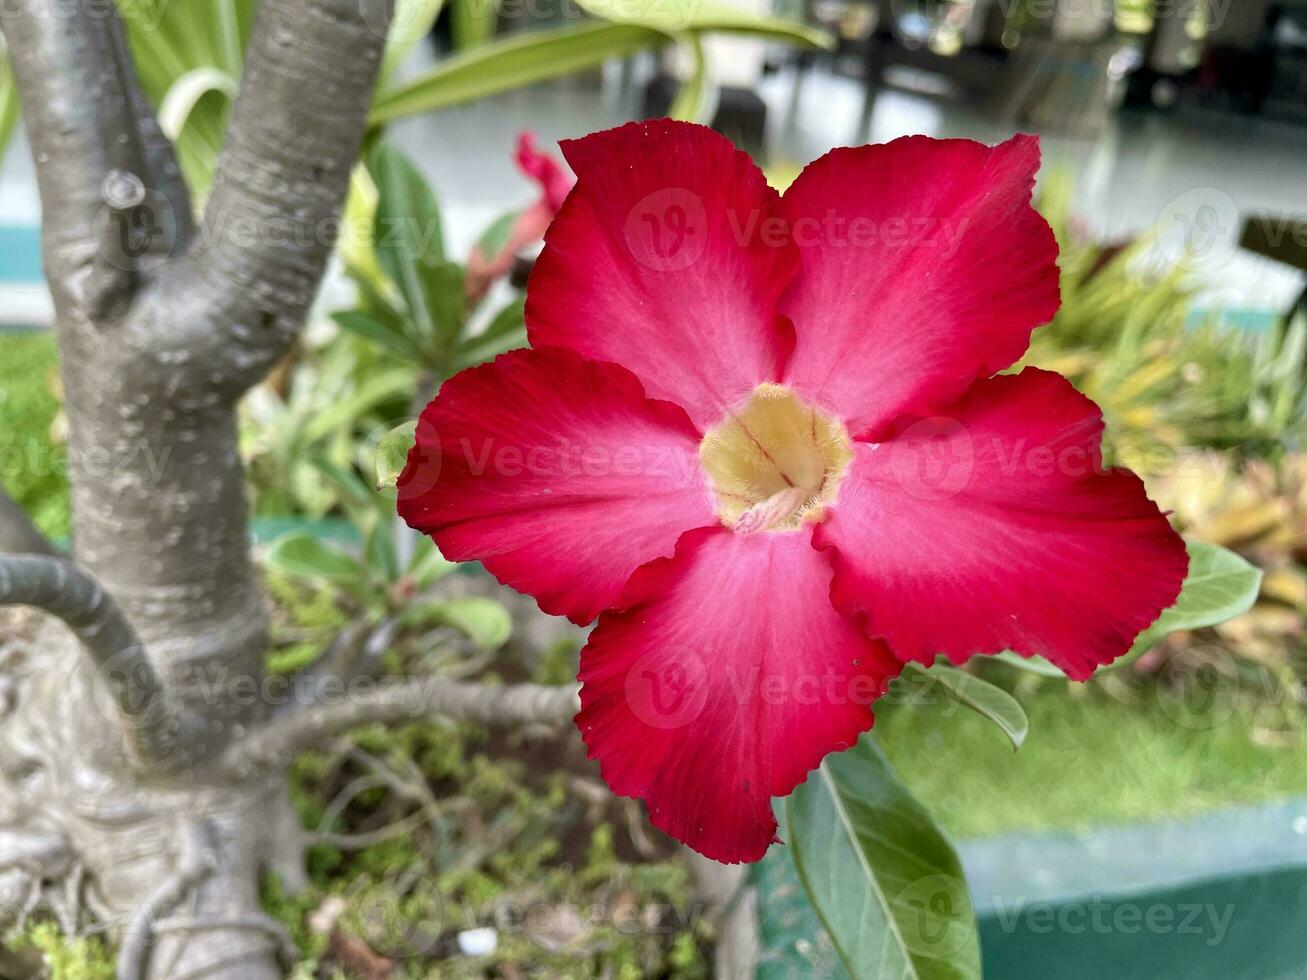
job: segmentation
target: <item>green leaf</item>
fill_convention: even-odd
[[[596,17],[610,22],[643,26],[672,34],[683,32],[721,32],[761,37],[769,40],[807,46],[830,48],[835,41],[828,33],[787,18],[756,15],[708,0],[646,0],[642,3],[632,0],[577,0],[579,6]]]
[[[295,531],[283,535],[273,542],[265,556],[266,563],[279,570],[296,577],[315,579],[343,585],[355,585],[366,580],[366,572],[361,563],[354,558],[326,544],[307,532]]]
[[[306,443],[311,444],[351,424],[379,405],[392,400],[406,398],[411,394],[415,384],[414,371],[406,365],[368,376],[350,395],[314,415],[304,428],[303,436]]]
[[[851,750],[831,756],[784,803],[793,859],[810,901],[834,943],[844,966],[856,980],[878,980],[889,977],[923,980],[963,980],[981,977],[979,943],[972,903],[957,856],[930,814],[907,792],[870,736],[864,736]]]
[[[1188,572],[1176,603],[1162,613],[1156,621],[1142,632],[1126,654],[1096,671],[1095,675],[1114,672],[1132,664],[1170,633],[1215,626],[1248,611],[1256,600],[1262,579],[1262,571],[1238,555],[1220,546],[1188,538],[1186,544],[1190,560]],[[1040,676],[1062,678],[1067,675],[1043,657],[1023,657],[1006,650],[998,657],[1010,665]]]
[[[397,0],[395,6],[382,65],[376,87],[381,90],[393,72],[407,57],[416,45],[429,34],[445,0]]]
[[[2,160],[20,116],[20,108],[17,89],[14,83],[7,55],[2,42],[0,42],[0,160]]]
[[[410,361],[419,362],[423,361],[423,355],[418,349],[406,336],[380,320],[361,310],[349,310],[333,313],[332,318],[342,329],[380,345]]]
[[[417,420],[411,420],[386,433],[378,442],[375,454],[375,466],[376,486],[379,490],[395,487],[401,474],[406,466],[409,453],[416,441]]]
[[[526,339],[524,316],[524,299],[519,298],[502,309],[482,333],[465,339],[455,351],[451,367],[454,372],[492,359],[502,353],[525,345]]]
[[[709,61],[705,56],[699,34],[689,34],[686,39],[694,67],[691,77],[683,83],[668,111],[668,116],[674,119],[705,124],[710,124],[717,108],[718,92],[709,75]]]
[[[411,607],[401,614],[401,621],[409,625],[426,624],[439,624],[455,628],[469,637],[481,648],[493,650],[503,645],[512,634],[512,619],[507,609],[494,600],[482,597],[466,597],[419,604]]]
[[[383,140],[378,142],[369,157],[369,167],[377,186],[378,200],[374,221],[374,245],[378,263],[399,290],[423,338],[429,343],[452,334],[457,327],[434,302],[429,277],[440,276],[439,290],[444,290],[446,276],[438,271],[446,265],[440,211],[434,195],[422,175],[404,155]]]
[[[216,93],[232,103],[235,99],[239,86],[238,80],[221,69],[209,66],[203,66],[189,71],[176,80],[168,90],[161,103],[158,113],[158,121],[165,134],[173,141],[179,140],[195,108],[205,96]]]
[[[389,515],[373,521],[365,536],[364,555],[377,580],[390,583],[399,577],[398,558],[394,534],[395,528],[395,518]]]
[[[499,216],[484,230],[478,239],[476,245],[481,254],[487,258],[491,258],[495,256],[507,245],[512,228],[522,212],[518,210],[511,210]]]
[[[834,944],[808,899],[788,848],[772,847],[763,860],[751,866],[749,876],[756,893],[760,953],[754,980],[847,980],[849,975],[842,965]],[[779,836],[784,840],[792,839],[781,806]]]
[[[418,591],[428,588],[453,571],[458,566],[443,557],[430,538],[421,535],[417,542],[410,567],[407,574]]]
[[[953,699],[993,722],[1012,743],[1014,750],[1019,749],[1028,733],[1028,720],[1020,704],[1007,692],[980,678],[960,670],[937,664],[928,669],[912,662],[904,671],[914,674],[927,683],[937,684]]]
[[[383,292],[381,287],[385,284],[380,274],[375,278],[368,270],[354,265],[346,265],[346,271],[358,291],[358,310],[372,319],[377,321],[392,331],[408,337],[405,327],[409,320],[403,311],[399,310]]]
[[[388,91],[375,100],[368,121],[374,127],[407,116],[470,102],[546,79],[592,68],[610,58],[621,57],[666,44],[669,38],[663,32],[631,24],[587,24],[535,31],[494,41],[466,53],[441,61],[435,68],[409,82]]]
[[[496,0],[451,0],[451,32],[455,50],[462,51],[480,46],[492,38],[498,16],[499,6]]]
[[[379,498],[371,492],[364,481],[352,467],[339,465],[317,451],[309,455],[308,462],[323,477],[340,491],[343,499],[355,507],[373,510],[377,508]],[[392,509],[386,501],[386,512]]]
[[[436,322],[440,343],[437,349],[437,365],[448,344],[461,335],[466,320],[467,302],[465,268],[456,262],[445,262],[432,266],[425,266],[423,283],[428,305]]]

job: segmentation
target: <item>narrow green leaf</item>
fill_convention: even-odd
[[[694,70],[682,85],[667,112],[671,119],[681,119],[688,123],[710,124],[718,108],[718,89],[708,72],[708,58],[703,56],[703,44],[698,34],[685,34],[685,45],[689,48]]]
[[[343,585],[355,585],[367,579],[366,573],[361,563],[354,558],[326,544],[307,532],[296,531],[287,533],[272,543],[265,556],[265,561],[271,566],[293,576],[320,580]]]
[[[378,91],[382,90],[395,69],[406,59],[416,45],[429,34],[445,0],[397,0],[377,85]]]
[[[512,628],[511,616],[503,606],[491,599],[483,597],[466,597],[418,604],[410,607],[401,614],[401,621],[409,625],[436,624],[449,626],[465,634],[481,648],[493,650],[503,645],[511,636]]]
[[[511,210],[499,216],[484,230],[478,239],[476,247],[482,255],[488,258],[495,256],[506,246],[513,226],[522,212],[518,210]]]
[[[664,45],[669,39],[663,32],[631,24],[587,24],[535,31],[490,42],[469,52],[441,61],[435,68],[405,84],[389,90],[374,101],[368,121],[374,127],[407,116],[463,104],[543,80],[592,68],[609,59]]]
[[[517,299],[502,309],[482,333],[465,339],[455,351],[450,370],[456,372],[492,359],[502,353],[526,345],[524,314],[524,299]]]
[[[394,534],[396,517],[388,515],[373,521],[365,537],[364,556],[376,580],[390,583],[399,577],[398,556]]]
[[[1158,619],[1138,636],[1128,653],[1098,670],[1097,674],[1112,672],[1128,666],[1172,632],[1215,626],[1247,611],[1257,599],[1262,577],[1262,571],[1238,555],[1218,545],[1191,539],[1186,541],[1190,562],[1187,575],[1176,603],[1162,613]],[[998,655],[1003,661],[1031,673],[1049,677],[1066,677],[1062,671],[1042,657],[1025,658],[1009,651]]]
[[[794,863],[810,901],[834,943],[844,966],[855,980],[881,980],[886,977],[926,980],[980,980],[979,943],[972,903],[957,855],[929,813],[907,792],[870,736],[865,736],[850,750],[830,757],[784,803]]]
[[[358,290],[358,310],[381,323],[393,332],[408,336],[404,329],[408,319],[382,291],[381,287],[385,284],[380,273],[375,279],[369,271],[354,265],[346,265],[346,271]]]
[[[374,408],[389,401],[407,398],[412,392],[415,382],[413,370],[407,365],[368,376],[352,394],[314,415],[304,427],[303,436],[305,441],[311,444],[344,427],[348,426]]]
[[[377,499],[354,469],[336,464],[320,453],[311,453],[308,457],[309,464],[315,468],[321,476],[337,488],[348,502],[356,507],[372,509],[376,507]],[[391,506],[387,503],[385,509],[390,512]]]
[[[443,557],[430,538],[421,535],[416,544],[411,565],[407,573],[418,591],[428,588],[453,571],[458,566]]]
[[[421,272],[427,307],[431,311],[439,342],[434,352],[437,362],[449,344],[462,333],[467,311],[466,274],[463,265],[453,262],[442,262],[434,265],[423,261]]]
[[[415,443],[417,422],[412,420],[396,428],[382,437],[378,442],[375,455],[376,488],[380,490],[395,487],[406,465],[409,453]]]
[[[420,363],[423,359],[421,352],[406,336],[362,310],[349,310],[333,313],[332,318],[342,329],[380,345],[410,361]]]
[[[691,54],[693,67],[691,77],[683,83],[668,111],[668,116],[673,119],[709,125],[716,112],[718,96],[717,89],[709,76],[709,61],[705,56],[699,34],[686,34],[684,41]]]
[[[221,95],[229,104],[235,100],[239,85],[238,80],[219,68],[204,66],[189,71],[175,81],[165,95],[158,111],[158,121],[165,134],[173,141],[179,140],[196,107],[204,97],[213,94]]]
[[[911,662],[904,672],[913,674],[928,684],[936,684],[954,700],[993,722],[1010,741],[1015,751],[1020,748],[1028,733],[1028,720],[1019,702],[1005,691],[976,676],[957,669],[937,664],[928,669]]]
[[[642,3],[631,0],[577,0],[579,7],[605,21],[643,26],[673,34],[681,32],[720,32],[761,37],[769,40],[808,46],[830,48],[835,41],[828,33],[787,18],[757,15],[708,0],[648,0]]]
[[[17,90],[13,80],[7,54],[0,40],[0,161],[4,158],[7,148],[20,117],[20,108]]]
[[[496,0],[451,0],[451,32],[455,50],[464,51],[480,46],[492,38],[499,8]]]
[[[406,157],[383,140],[378,142],[369,157],[369,168],[376,182],[378,199],[374,222],[374,247],[378,263],[398,289],[420,331],[429,339],[440,335],[440,326],[425,279],[431,269],[445,263],[442,226],[438,204],[425,179]]]

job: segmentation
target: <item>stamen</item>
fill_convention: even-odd
[[[792,487],[778,492],[765,500],[755,504],[742,514],[735,523],[734,530],[738,533],[747,534],[774,529],[788,521],[803,508],[812,495],[803,488]]]

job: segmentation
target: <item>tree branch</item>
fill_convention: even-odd
[[[0,605],[24,605],[36,607],[65,622],[95,661],[99,678],[107,685],[119,712],[122,727],[140,762],[175,762],[180,719],[174,716],[171,701],[134,629],[111,598],[91,576],[67,560],[38,555],[0,555]]]
[[[339,215],[365,130],[366,117],[384,47],[392,0],[262,0],[251,33],[245,71],[197,245],[163,298],[168,302],[197,304],[198,318],[179,317],[174,322],[191,326],[185,342],[204,381],[236,396],[261,379],[290,346],[313,299],[338,232]]]
[[[23,510],[4,490],[0,487],[0,554],[36,554],[56,557],[58,553],[53,545],[34,525]]]
[[[243,778],[256,770],[280,767],[304,751],[322,745],[325,739],[367,724],[399,724],[437,717],[493,725],[536,724],[563,725],[580,710],[579,686],[525,684],[500,686],[463,682],[448,682],[432,677],[380,684],[361,695],[336,703],[311,706],[271,723],[230,748],[222,762],[226,770]]]
[[[125,309],[137,281],[143,253],[176,250],[185,240],[192,224],[189,199],[175,157],[135,79],[120,20],[113,4],[52,4],[45,0],[10,0],[1,20],[22,105],[27,134],[36,162],[44,213],[46,264],[57,304],[66,309],[72,304],[91,320],[118,315]],[[130,201],[106,202],[123,180],[142,191]],[[118,241],[136,235],[130,262],[124,261]],[[149,229],[144,239],[136,232]]]

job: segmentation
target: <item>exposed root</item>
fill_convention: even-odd
[[[149,958],[158,922],[215,871],[217,864],[216,848],[211,838],[211,830],[202,820],[189,825],[183,839],[176,872],[156,889],[137,910],[123,935],[117,966],[117,980],[146,980]]]

